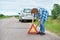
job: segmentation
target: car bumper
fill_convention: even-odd
[[[32,17],[22,17],[22,20],[32,20]],[[36,19],[35,17],[34,20]]]

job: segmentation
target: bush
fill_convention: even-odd
[[[0,17],[3,17],[5,15],[1,14],[0,13]]]

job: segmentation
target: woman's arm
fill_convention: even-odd
[[[34,17],[32,20],[32,24],[34,24]]]

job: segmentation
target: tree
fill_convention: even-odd
[[[3,17],[5,15],[1,14],[0,13],[0,17]]]
[[[52,11],[51,11],[53,19],[55,19],[59,16],[60,12],[60,5],[56,4],[54,4],[54,7]]]

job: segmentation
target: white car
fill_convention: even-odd
[[[33,16],[31,14],[31,9],[24,9],[20,12],[22,13],[19,13],[19,21],[21,21],[32,20]],[[35,17],[35,19],[36,19],[36,18]]]

